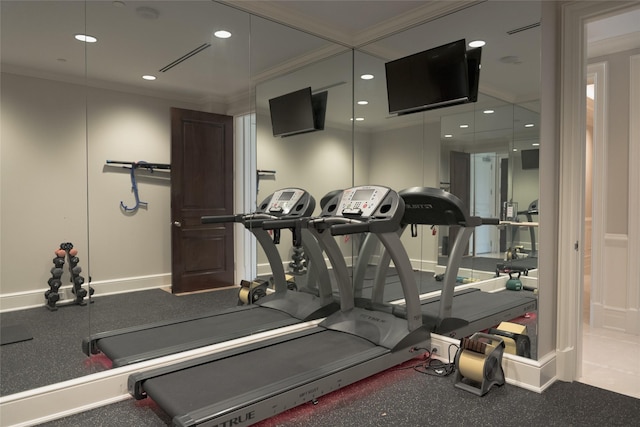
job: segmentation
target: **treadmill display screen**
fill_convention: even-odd
[[[356,190],[351,199],[353,201],[366,201],[370,200],[375,191],[375,189],[366,189],[362,190]]]
[[[290,191],[286,191],[282,193],[279,198],[280,201],[286,201],[291,200],[295,193],[296,192]]]

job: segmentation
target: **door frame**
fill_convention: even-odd
[[[637,2],[571,2],[562,5],[560,77],[561,90],[560,119],[560,150],[559,204],[557,282],[563,285],[557,287],[556,337],[557,377],[565,381],[577,380],[581,376],[582,342],[582,301],[584,286],[584,254],[581,246],[584,241],[584,207],[586,140],[586,41],[585,26],[589,21],[619,12],[624,9],[637,4]],[[630,175],[630,190],[640,178]],[[638,240],[638,231],[637,228],[628,230]],[[629,266],[629,274],[634,270],[637,275],[638,266]],[[630,152],[630,156],[638,157],[638,152]],[[636,195],[630,204],[638,204]]]

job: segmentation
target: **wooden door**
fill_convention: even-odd
[[[450,192],[461,200],[467,208],[467,214],[470,214],[469,210],[471,200],[470,177],[470,153],[451,151],[450,156]],[[450,250],[458,234],[459,227],[449,227],[449,244]],[[464,253],[468,255],[468,243]]]
[[[233,117],[197,111],[171,108],[171,149],[172,183],[171,187],[172,267],[172,293],[179,293],[223,287],[233,285],[234,269],[233,224],[201,224],[201,217],[205,215],[233,215]]]

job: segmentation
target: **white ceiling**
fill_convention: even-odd
[[[358,46],[375,53],[383,59],[392,59],[465,37],[468,30],[474,29],[474,36],[492,39],[485,53],[497,57],[528,54],[528,50],[518,44],[529,42],[520,35],[510,39],[508,44],[501,47],[504,31],[540,21],[536,2],[519,2],[520,13],[506,2],[491,2],[492,10],[481,15],[467,10],[434,22],[437,37],[424,35],[424,26],[415,26],[418,22],[468,6],[471,2],[379,1],[238,1],[224,2],[196,1],[81,1],[20,1],[4,0],[0,3],[2,18],[2,66],[4,71],[83,79],[98,84],[116,84],[201,98],[205,96],[224,101],[232,100],[247,90],[247,82],[265,79],[309,61],[304,56],[327,56],[345,47]],[[160,77],[151,85],[139,78],[144,73],[158,74],[159,69],[203,44],[213,45],[178,66]],[[243,13],[241,9],[324,36],[337,44]],[[509,89],[489,82],[486,73],[484,83],[498,92],[515,98],[528,97],[513,91],[524,87],[517,83]],[[87,32],[99,37],[97,43],[86,46],[72,39],[72,34]],[[211,36],[212,30],[220,26],[233,32],[232,39],[220,40]],[[528,73],[537,63],[521,66],[521,73]],[[410,34],[403,37],[399,30],[413,26]],[[496,10],[500,11],[501,18],[496,19]],[[497,82],[506,83],[506,79],[498,78]],[[394,36],[382,41],[384,35]],[[537,87],[528,90],[537,92]],[[378,40],[374,45],[366,44]]]
[[[1,24],[1,59],[2,71],[81,83],[197,102],[209,101],[230,104],[250,96],[251,89],[256,83],[274,81],[281,74],[300,75],[305,82],[300,83],[315,89],[343,81],[336,71],[351,77],[350,70],[319,69],[312,75],[295,71],[321,58],[329,65],[337,53],[354,46],[364,53],[358,56],[356,75],[370,69],[381,75],[384,62],[462,38],[487,40],[482,59],[481,92],[509,102],[536,101],[539,88],[539,71],[540,7],[538,1],[334,1],[330,0],[288,1],[135,1],[131,0],[47,1],[2,0],[0,4]],[[206,43],[211,45],[163,74],[158,70]],[[625,24],[608,22],[598,33],[598,38],[606,38],[606,27],[637,29],[636,19]],[[90,45],[75,41],[71,35],[84,32],[98,36],[98,42]],[[216,28],[228,29],[234,34],[229,40],[219,40],[211,35]],[[375,81],[378,96],[386,95],[382,78]],[[142,74],[156,74],[159,78],[152,83],[142,80]],[[378,122],[388,116],[382,109],[375,112]],[[274,95],[287,89],[273,84]],[[523,29],[510,36],[507,31]]]

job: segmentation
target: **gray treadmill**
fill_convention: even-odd
[[[222,223],[237,222],[253,233],[264,250],[272,269],[275,292],[250,305],[241,306],[206,314],[159,322],[95,334],[83,340],[82,349],[87,356],[101,352],[111,360],[113,368],[218,343],[306,321],[325,317],[338,310],[339,305],[333,297],[329,276],[323,254],[315,239],[308,230],[302,230],[293,237],[302,245],[309,260],[309,284],[318,283],[317,288],[294,291],[288,289],[282,260],[274,241],[266,230],[261,227],[265,220],[306,218],[315,210],[315,200],[307,191],[297,188],[286,188],[274,192],[262,202],[254,213],[237,215],[209,216],[201,218],[202,223]]]
[[[381,186],[360,186],[345,190],[326,204],[320,217],[293,221],[275,221],[262,227],[309,229],[323,248],[334,269],[340,291],[340,309],[315,326],[275,338],[253,343],[186,362],[131,375],[128,382],[130,393],[137,399],[150,397],[170,416],[175,426],[215,426],[248,425],[270,417],[413,358],[415,347],[429,347],[430,334],[422,325],[418,294],[408,257],[398,235],[404,204],[397,192]],[[387,311],[356,307],[346,263],[334,236],[364,232],[376,233],[398,269],[405,295],[407,316],[400,318]]]
[[[456,291],[457,276],[466,246],[475,227],[486,224],[498,225],[500,220],[493,218],[482,218],[468,215],[465,206],[461,200],[452,194],[441,189],[426,187],[414,187],[398,192],[406,204],[400,233],[413,224],[457,226],[461,229],[453,244],[442,283],[442,291],[440,296],[422,300],[421,309],[424,324],[431,332],[452,337],[463,337],[496,326],[503,321],[509,321],[537,309],[537,298],[533,293],[525,291],[519,292],[505,290],[498,292],[484,292],[477,288],[473,288]],[[383,253],[377,268],[372,298],[372,304],[385,304],[385,279],[390,261],[389,254]],[[369,257],[376,241],[366,242],[362,252]],[[359,262],[358,266],[367,262]]]

